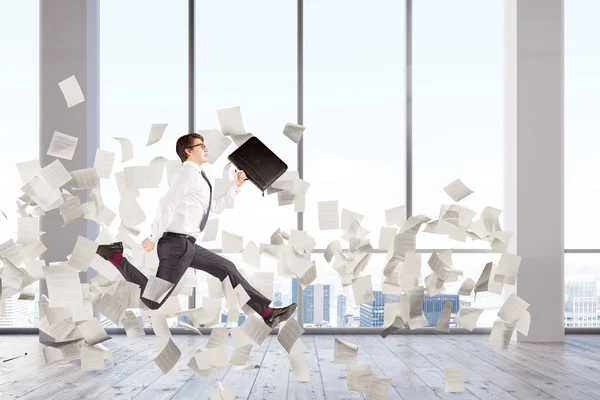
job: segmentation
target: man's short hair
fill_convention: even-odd
[[[201,139],[204,143],[204,139],[202,135],[195,133],[189,133],[182,136],[177,140],[176,145],[176,152],[183,164],[187,160],[188,156],[185,151],[188,147],[189,148],[194,145],[194,139]]]

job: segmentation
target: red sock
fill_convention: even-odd
[[[262,315],[263,318],[269,315],[272,311],[273,310],[269,307],[267,307],[267,309],[265,311]]]
[[[118,254],[114,254],[108,261],[112,263],[115,267],[118,267],[123,258],[122,254],[116,253]]]

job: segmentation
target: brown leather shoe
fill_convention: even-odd
[[[269,327],[273,328],[281,322],[285,321],[291,317],[295,311],[297,307],[297,303],[293,303],[288,306],[281,308],[273,308],[270,314],[263,318],[265,322]]]

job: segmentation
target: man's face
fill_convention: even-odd
[[[208,162],[207,156],[208,150],[204,145],[202,140],[194,137],[194,142],[192,147],[188,149],[188,160],[192,161],[198,164],[202,164]]]

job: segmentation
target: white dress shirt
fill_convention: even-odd
[[[180,233],[196,237],[200,235],[200,222],[208,205],[210,193],[210,187],[202,175],[200,166],[192,161],[186,161],[180,169],[174,174],[170,187],[160,201],[157,210],[155,218],[152,224],[150,239],[155,243],[163,236],[164,232],[171,232]],[[221,196],[213,198],[210,212],[220,213],[241,190],[232,182]]]

